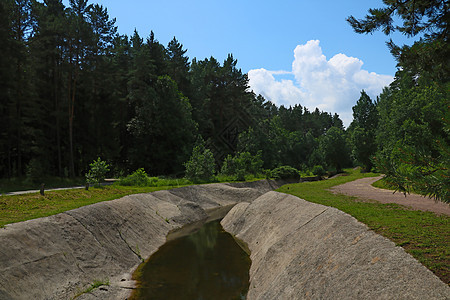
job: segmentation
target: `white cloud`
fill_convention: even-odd
[[[318,40],[312,40],[303,45],[298,45],[294,51],[294,60],[292,64],[292,71],[271,71],[263,69],[250,70],[248,74],[250,87],[257,94],[261,94],[267,99],[279,105],[288,105],[300,104],[312,110],[317,107],[322,110],[333,113],[338,113],[347,127],[352,119],[352,107],[360,97],[360,91],[364,89],[372,99],[376,98],[385,86],[389,85],[394,77],[387,75],[381,75],[362,69],[363,63],[360,59],[347,56],[341,53],[337,54],[328,60],[323,54]],[[272,75],[293,74],[295,81],[286,79],[278,80]]]

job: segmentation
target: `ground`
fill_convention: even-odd
[[[394,193],[393,191],[381,189],[372,186],[372,183],[382,178],[379,176],[377,177],[371,177],[359,179],[331,188],[331,191],[335,193],[345,194],[367,200],[374,200],[383,203],[395,203],[406,206],[414,210],[430,211],[438,214],[442,214],[450,216],[450,205],[441,202],[437,202],[432,199],[415,194],[409,194],[405,195],[399,192]]]

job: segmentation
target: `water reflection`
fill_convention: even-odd
[[[149,259],[142,268],[138,288],[131,299],[245,299],[246,293],[248,289],[250,261],[249,257],[239,246],[231,235],[223,230],[218,220],[206,224],[193,234],[170,241],[165,244],[155,253]]]

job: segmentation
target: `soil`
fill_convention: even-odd
[[[415,194],[408,194],[404,195],[403,193],[377,188],[372,186],[372,183],[382,178],[381,175],[377,177],[372,177],[364,178],[333,187],[331,190],[332,192],[357,197],[364,201],[373,200],[383,203],[396,203],[408,207],[409,209],[427,211],[433,212],[439,215],[445,215],[450,216],[450,205],[442,202],[438,202],[430,198]]]

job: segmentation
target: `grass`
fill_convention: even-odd
[[[390,239],[403,248],[448,284],[450,283],[450,238],[450,216],[438,216],[429,212],[413,211],[396,204],[385,204],[358,201],[355,197],[333,194],[327,190],[332,187],[360,178],[379,175],[372,173],[361,173],[357,170],[347,170],[347,176],[341,176],[327,180],[286,185],[282,187],[277,191],[292,194],[308,201],[334,207],[350,214],[376,232]],[[38,193],[10,196],[0,196],[0,227],[8,224],[52,215],[94,203],[116,199],[131,194],[144,193],[173,188],[174,186],[137,187],[112,185],[98,188],[92,187],[87,191],[83,189],[56,191],[47,191],[43,197]],[[168,180],[165,184],[187,184],[183,181],[172,182]],[[382,181],[374,186],[385,188]],[[227,181],[225,177],[217,181]],[[252,180],[257,180],[258,178],[246,178]]]
[[[355,170],[348,170],[348,175],[322,181],[293,184],[283,186],[278,191],[294,195],[311,202],[333,207],[350,214],[376,232],[388,238],[404,249],[434,273],[443,281],[448,284],[450,283],[450,235],[450,216],[439,216],[434,213],[410,210],[403,206],[395,204],[384,204],[372,202],[363,202],[354,197],[343,195],[334,194],[327,190],[334,186],[360,178],[379,175],[372,173],[361,173]]]
[[[95,289],[100,287],[101,286],[109,286],[109,280],[94,280],[94,281],[89,287],[82,291],[81,291],[75,295],[72,299],[73,300],[84,294],[89,293]]]
[[[41,183],[34,183],[28,180],[24,177],[20,178],[0,179],[0,194],[5,193],[17,191],[28,190],[39,190],[42,182],[45,184],[45,189],[57,188],[77,186],[81,186],[85,184],[85,179],[80,177],[81,178],[73,178],[47,177],[43,178]]]
[[[88,191],[84,189],[77,189],[54,191],[46,191],[44,197],[37,193],[26,194],[20,195],[0,196],[0,227],[4,227],[7,224],[19,222],[37,218],[49,216],[73,209],[99,202],[117,199],[130,194],[145,193],[161,190],[165,190],[177,187],[194,184],[184,179],[159,179],[156,186],[145,186],[141,187],[133,186],[121,186],[117,184],[100,187],[90,187]],[[216,178],[215,182],[224,182],[231,178]],[[248,181],[258,180],[263,178],[255,178],[252,176],[247,176]]]
[[[112,185],[113,186],[96,187],[92,187],[87,191],[84,189],[78,189],[54,191],[46,191],[44,197],[37,193],[8,196],[0,196],[0,228],[7,224],[48,216],[94,203],[116,199],[131,194],[144,193],[173,188],[173,186],[169,187],[165,186],[151,187],[127,187]]]

